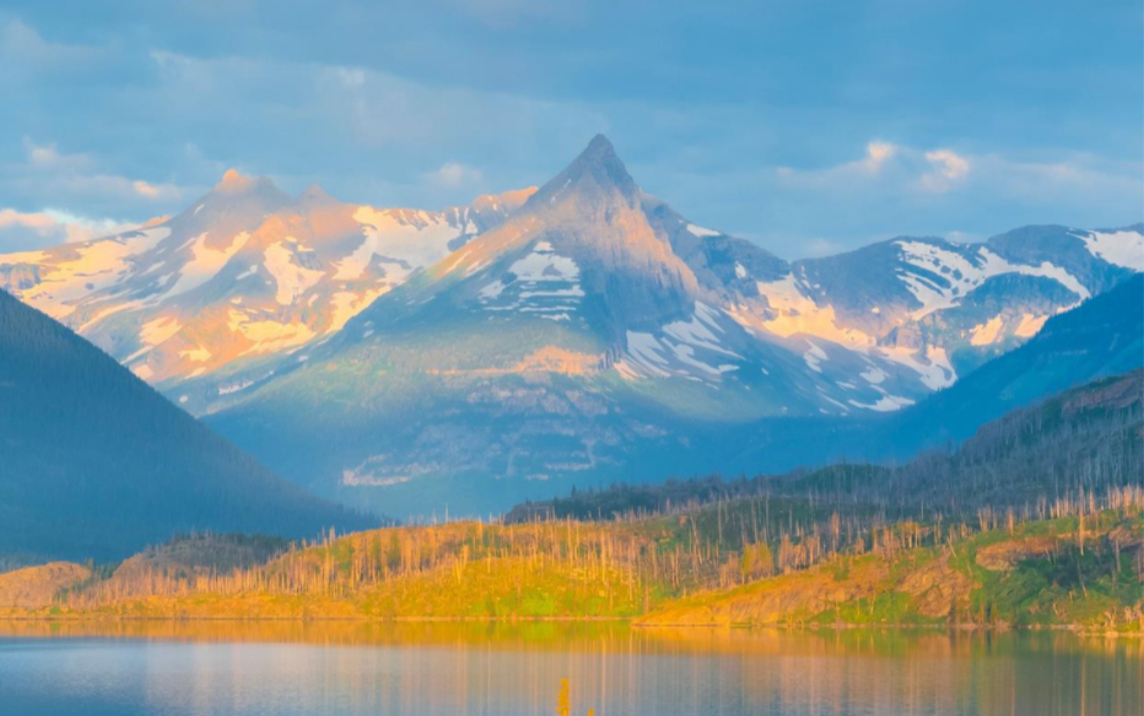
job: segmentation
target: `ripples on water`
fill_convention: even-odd
[[[701,630],[644,630],[613,623],[445,624],[130,622],[97,625],[0,622],[0,713],[22,716],[45,714],[260,714],[387,714],[508,716],[555,713],[562,678],[569,678],[573,715],[595,708],[596,716],[628,714],[795,715],[937,715],[1138,716],[1144,713],[1144,641],[1128,639],[1087,639],[1064,633],[905,633],[897,631],[800,632]]]

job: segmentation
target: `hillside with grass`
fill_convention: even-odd
[[[248,538],[179,540],[132,558],[113,569],[86,569],[73,564],[72,582],[60,578],[61,569],[28,568],[0,576],[0,596],[7,581],[41,595],[37,601],[0,601],[0,616],[28,618],[186,618],[419,620],[632,619],[646,626],[854,625],[1032,627],[1069,626],[1092,631],[1144,632],[1144,489],[1123,487],[1101,497],[1082,495],[1054,502],[1043,519],[981,513],[978,523],[859,520],[831,515],[827,532],[808,526],[816,510],[775,501],[772,518],[765,517],[766,504],[747,497],[668,515],[604,522],[553,521],[509,525],[472,522],[373,530],[279,551],[278,544],[251,544]],[[745,519],[760,519],[762,539],[751,538]]]
[[[1144,522],[1139,508],[1127,510],[1112,509],[1003,527],[996,526],[964,538],[902,550],[888,549],[866,554],[840,555],[805,571],[774,576],[730,590],[699,593],[667,604],[638,620],[644,626],[738,626],[785,625],[1047,627],[1066,625],[1107,632],[1144,633]]]

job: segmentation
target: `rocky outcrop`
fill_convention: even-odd
[[[913,597],[918,613],[929,618],[953,617],[968,607],[970,593],[976,584],[972,579],[952,567],[947,555],[928,564],[921,569],[910,574],[898,584],[898,590]]]

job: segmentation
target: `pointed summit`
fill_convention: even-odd
[[[180,222],[190,222],[195,226],[207,228],[220,235],[230,235],[238,231],[253,230],[266,214],[275,212],[292,204],[293,199],[278,188],[269,177],[253,177],[245,175],[234,169],[229,169],[212,189],[175,219]]]
[[[601,133],[594,136],[580,156],[583,157],[590,157],[611,158],[618,161],[613,145],[604,134]]]
[[[291,200],[289,196],[279,189],[269,177],[256,177],[245,175],[233,168],[226,171],[220,181],[213,188],[208,197],[225,197],[228,203],[237,200],[245,202],[251,200],[259,201],[275,208],[287,205]]]
[[[269,195],[282,193],[269,177],[253,177],[242,174],[237,170],[232,168],[226,171],[220,181],[213,188],[212,193],[224,195],[243,195],[255,193]]]
[[[611,142],[602,134],[598,134],[589,143],[582,153],[563,171],[542,187],[529,203],[552,202],[559,197],[572,192],[596,195],[618,192],[630,201],[637,200],[639,193],[638,187],[617,155]]]
[[[215,185],[214,190],[221,193],[239,193],[248,190],[253,184],[255,179],[240,173],[237,169],[231,168],[226,171],[219,182]]]

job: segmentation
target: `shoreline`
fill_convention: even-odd
[[[1047,625],[916,624],[904,623],[870,624],[792,624],[656,623],[652,624],[640,623],[640,618],[622,617],[423,617],[412,616],[383,619],[356,617],[193,616],[183,617],[113,615],[28,615],[12,616],[0,614],[0,624],[11,622],[34,624],[66,623],[75,624],[153,623],[158,624],[266,624],[270,623],[304,625],[332,624],[349,625],[481,624],[514,625],[537,624],[623,624],[633,629],[650,632],[684,630],[743,633],[773,631],[800,632],[834,632],[887,631],[941,633],[982,633],[997,634],[1017,632],[1067,633],[1092,638],[1144,638],[1144,631],[1118,631],[1093,629],[1071,624]]]

